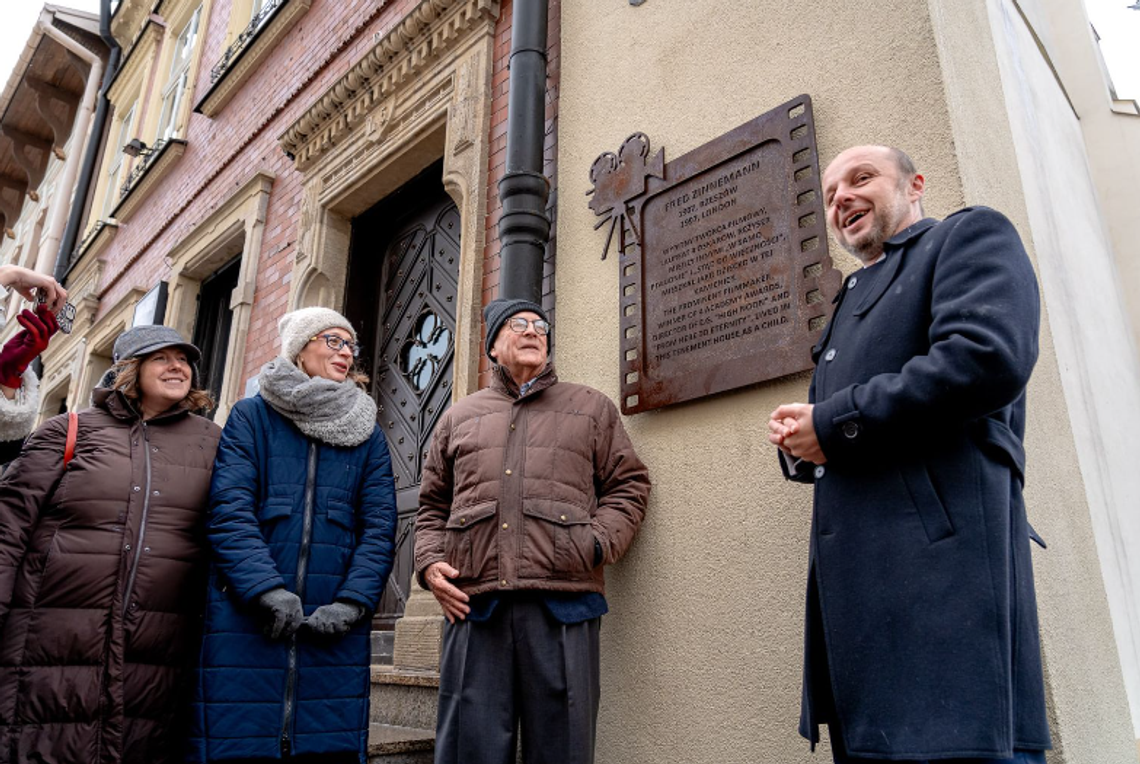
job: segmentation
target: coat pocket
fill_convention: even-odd
[[[593,569],[594,543],[591,515],[586,508],[569,503],[551,500],[531,500],[524,505],[523,531],[524,539],[520,554],[519,573],[523,578],[550,578],[574,580],[588,577]]]
[[[327,505],[326,512],[330,522],[350,531],[353,531],[355,527],[355,514],[352,506],[342,501],[330,500]]]
[[[444,543],[444,553],[446,561],[459,571],[459,579],[480,579],[491,561],[496,558],[495,551],[495,524],[489,520],[497,515],[497,502],[493,501],[453,510],[448,518]]]
[[[933,484],[924,463],[915,461],[902,463],[899,468],[912,502],[917,511],[929,542],[934,543],[954,534],[954,529],[946,509]]]
[[[289,496],[268,497],[265,502],[261,505],[258,515],[259,521],[263,523],[278,520],[284,517],[288,517],[292,514],[294,503],[293,497]]]

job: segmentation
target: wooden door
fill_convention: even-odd
[[[422,467],[434,426],[451,401],[461,218],[455,205],[442,189],[441,168],[438,164],[354,221],[347,308],[349,318],[363,328],[361,339],[367,357],[363,363],[372,380],[372,392],[378,404],[378,419],[389,443],[396,486],[399,517],[395,565],[376,615],[375,628],[391,628],[405,608],[413,567],[414,522]]]

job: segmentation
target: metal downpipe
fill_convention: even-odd
[[[548,7],[547,0],[515,0],[513,8],[506,152],[506,171],[498,186],[502,210],[498,225],[500,244],[500,297],[527,300],[541,304],[544,259],[551,226],[545,210],[550,191],[550,184],[543,174]]]

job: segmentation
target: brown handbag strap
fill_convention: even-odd
[[[73,458],[76,443],[78,426],[78,416],[76,412],[68,412],[68,425],[65,449],[63,459],[64,470]]]

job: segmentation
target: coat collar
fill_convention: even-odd
[[[492,378],[490,387],[504,394],[513,399],[520,399],[519,386],[515,383],[508,370],[500,365],[495,365],[493,369]],[[558,382],[552,361],[548,361],[547,365],[534,380],[524,397],[530,397]]]
[[[124,421],[141,421],[142,417],[120,391],[108,388],[96,388],[92,394],[92,401],[93,405],[106,411],[117,419]],[[186,406],[186,401],[184,400],[148,421],[151,422],[168,419],[185,413],[189,410]]]
[[[853,316],[861,316],[867,313],[880,299],[892,283],[900,268],[907,246],[939,222],[932,218],[925,218],[916,222],[894,235],[884,243],[885,261],[878,265],[882,270],[874,280],[869,289],[862,293],[852,312]],[[854,275],[859,276],[857,271]]]

